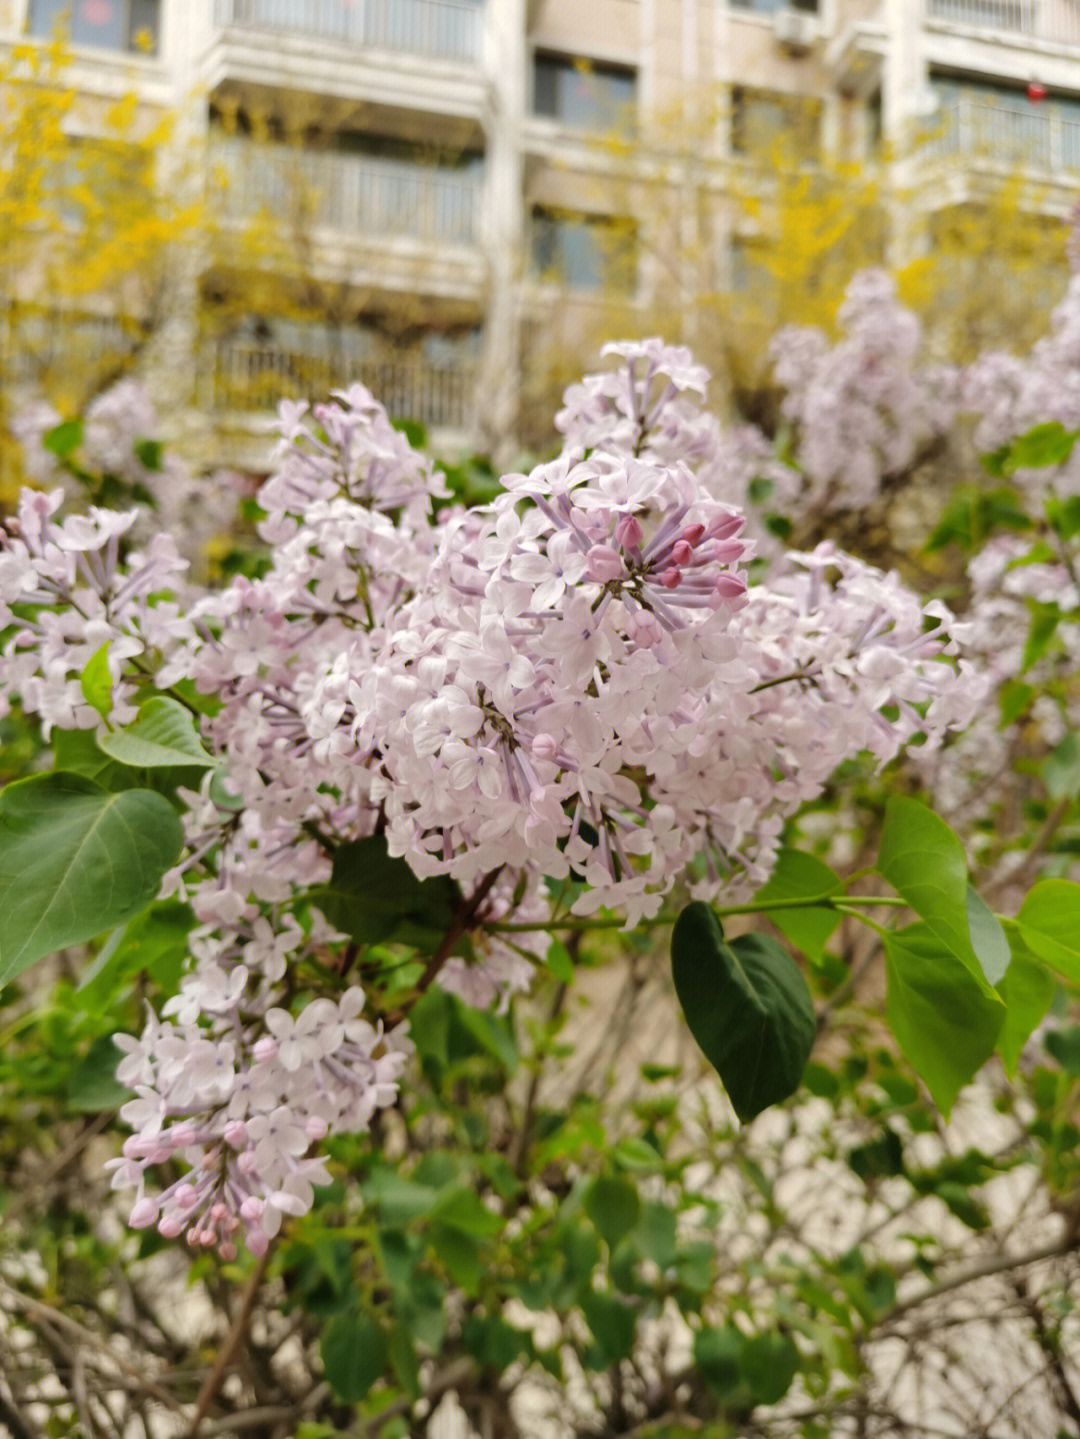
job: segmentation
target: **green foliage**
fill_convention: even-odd
[[[686,1020],[703,1053],[719,1074],[739,1118],[744,1122],[793,1093],[799,1082],[817,1030],[810,993],[797,966],[781,945],[765,936],[748,934],[726,944],[719,920],[706,905],[695,901],[681,912],[672,935],[672,970],[676,989]]]
[[[124,728],[107,732],[98,741],[98,746],[104,754],[122,764],[137,769],[188,768],[213,768],[216,762],[207,754],[198,735],[193,716],[178,701],[162,696],[155,696],[140,706],[136,720]]]
[[[459,900],[457,888],[449,878],[418,879],[404,859],[389,856],[384,835],[375,835],[335,848],[330,881],[308,893],[330,923],[360,944],[377,944],[394,938],[407,943],[437,943],[453,919]]]
[[[179,855],[182,839],[181,825],[169,802],[150,790],[132,789],[113,794],[77,775],[58,773],[38,776],[8,785],[0,794],[0,911],[5,916],[0,941],[0,980],[7,981],[46,954],[89,939],[135,915],[155,898],[163,875]]]

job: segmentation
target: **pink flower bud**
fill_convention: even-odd
[[[639,549],[643,536],[643,530],[637,518],[630,513],[621,517],[615,528],[614,535],[617,542],[624,550]]]
[[[129,1215],[128,1222],[131,1227],[138,1229],[150,1227],[156,1223],[159,1211],[157,1203],[149,1197],[143,1197],[135,1203]]]
[[[718,576],[714,586],[715,592],[725,599],[734,598],[746,593],[746,583],[741,577],[731,574],[723,574]]]
[[[235,1244],[227,1240],[220,1243],[219,1248],[219,1253],[222,1259],[228,1262],[236,1259],[238,1251]]]
[[[681,540],[691,546],[696,546],[705,534],[705,526],[699,523],[692,523],[685,526],[681,532],[680,537]]]
[[[693,550],[690,544],[684,540],[680,540],[673,546],[671,554],[671,559],[674,565],[679,566],[684,566],[691,562],[693,555]]]
[[[730,512],[713,520],[705,532],[709,539],[726,540],[736,535],[744,528],[745,520],[743,516]]]
[[[242,1202],[240,1208],[240,1215],[245,1221],[250,1223],[259,1221],[262,1217],[265,1206],[263,1201],[254,1195],[248,1195]]]
[[[165,1135],[176,1149],[188,1147],[194,1141],[197,1130],[194,1125],[187,1121],[182,1121],[169,1129]]]
[[[174,1191],[173,1200],[177,1207],[183,1211],[187,1211],[194,1207],[198,1199],[197,1190],[190,1183],[183,1183]]]
[[[277,1057],[278,1051],[277,1041],[270,1035],[263,1035],[258,1039],[253,1047],[253,1056],[258,1063],[270,1063]]]
[[[678,568],[670,567],[659,576],[661,585],[670,590],[674,590],[678,588],[682,579],[682,573]]]
[[[551,762],[555,760],[558,750],[557,741],[548,733],[539,733],[532,739],[531,750],[533,757],[542,762]]]
[[[266,1253],[269,1247],[269,1237],[260,1229],[250,1229],[245,1236],[248,1249],[253,1255],[260,1257]]]
[[[320,1116],[312,1115],[305,1121],[305,1131],[309,1139],[316,1142],[325,1138],[329,1131],[329,1126],[326,1120]]]
[[[249,1149],[241,1152],[237,1159],[237,1166],[240,1172],[245,1176],[251,1176],[255,1171],[257,1167],[257,1163],[255,1154],[253,1150]]]
[[[625,572],[622,559],[616,550],[608,545],[597,544],[588,551],[587,562],[590,578],[600,582],[614,581],[624,577]]]
[[[182,1233],[187,1222],[181,1215],[170,1213],[162,1217],[158,1224],[158,1231],[164,1238],[175,1239]]]
[[[236,1149],[240,1149],[246,1144],[248,1137],[246,1126],[243,1121],[234,1119],[227,1122],[223,1130],[224,1139],[229,1146]]]

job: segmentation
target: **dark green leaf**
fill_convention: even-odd
[[[782,946],[767,937],[750,934],[726,944],[718,918],[704,903],[694,901],[681,912],[672,935],[672,967],[676,991],[689,1027],[701,1049],[720,1076],[739,1118],[746,1122],[769,1106],[790,1096],[797,1087],[816,1034],[816,1022],[810,994],[800,970]]]
[[[435,1254],[446,1270],[452,1282],[470,1296],[475,1296],[478,1292],[482,1271],[480,1249],[476,1239],[461,1230],[436,1224],[432,1229],[430,1237]]]
[[[86,940],[131,918],[156,896],[163,876],[179,856],[183,835],[179,819],[166,800],[149,790],[128,790],[113,795],[79,776],[56,772],[9,784],[0,794],[0,982],[8,980],[41,956]]]
[[[88,1113],[115,1110],[133,1097],[132,1091],[115,1080],[115,1073],[121,1057],[110,1036],[102,1036],[93,1043],[88,1053],[77,1065],[71,1074],[68,1086],[69,1107],[80,1113]]]
[[[1036,691],[1032,685],[1016,680],[1008,680],[1001,686],[998,696],[1000,711],[1000,727],[1007,728],[1026,712],[1035,696]]]
[[[449,877],[417,878],[404,859],[389,856],[384,835],[375,835],[341,846],[335,851],[330,882],[309,892],[311,898],[332,925],[360,944],[377,943],[388,940],[403,921],[432,932],[438,938],[447,931],[453,922],[459,900],[457,889]]]
[[[407,1395],[415,1402],[420,1396],[421,1391],[418,1359],[416,1354],[413,1336],[407,1324],[401,1322],[392,1329],[389,1341],[389,1358],[398,1382]]]
[[[142,465],[147,469],[153,472],[159,472],[162,468],[163,444],[159,441],[148,439],[137,439],[134,444],[133,449],[136,456]]]
[[[887,985],[886,1017],[894,1035],[910,1063],[925,1082],[939,1109],[947,1116],[960,1089],[969,1081],[992,1053],[1004,1020],[1005,1008],[999,996],[962,964],[925,923],[885,934]]]
[[[741,1372],[754,1403],[770,1405],[777,1404],[789,1390],[799,1367],[798,1351],[792,1339],[784,1334],[765,1332],[747,1339],[741,1358]]]
[[[604,1369],[627,1357],[632,1350],[635,1325],[635,1311],[628,1303],[610,1293],[591,1290],[582,1297],[581,1306],[587,1322],[596,1342],[588,1358],[595,1369]]]
[[[729,1407],[743,1396],[742,1361],[747,1339],[733,1325],[720,1328],[705,1328],[694,1334],[693,1355],[695,1363],[721,1407]]]
[[[320,1343],[320,1351],[326,1380],[343,1403],[356,1403],[363,1399],[371,1387],[383,1375],[388,1357],[387,1335],[377,1321],[369,1316],[346,1310],[334,1316],[324,1330]]]
[[[1065,1072],[1073,1077],[1080,1077],[1080,1027],[1072,1026],[1049,1031],[1042,1039],[1043,1048],[1054,1058]]]

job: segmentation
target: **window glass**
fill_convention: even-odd
[[[554,119],[570,127],[599,132],[632,128],[636,89],[636,74],[632,69],[598,64],[584,60],[539,54],[535,57],[534,78],[534,113]]]
[[[532,235],[532,259],[534,273],[547,280],[561,283],[572,289],[632,291],[636,282],[637,254],[637,234],[632,222],[603,217],[577,215],[538,209],[533,212]]]
[[[32,35],[48,38],[61,27],[72,44],[127,51],[131,50],[156,53],[159,38],[160,0],[30,0],[28,27]]]
[[[813,98],[801,95],[735,86],[732,92],[732,119],[731,148],[737,154],[767,154],[781,147],[797,158],[815,158],[820,154],[821,132],[821,103]]]

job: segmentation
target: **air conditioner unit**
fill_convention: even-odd
[[[794,54],[804,54],[809,51],[817,37],[817,18],[814,14],[789,8],[782,8],[775,13],[774,22],[776,40],[785,49]]]

